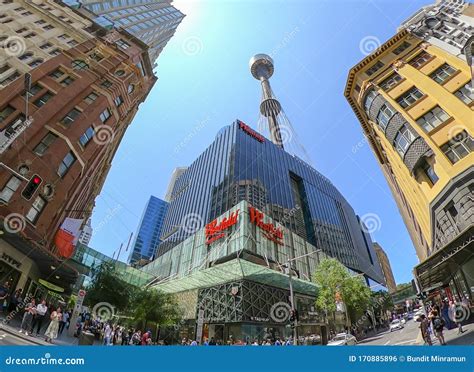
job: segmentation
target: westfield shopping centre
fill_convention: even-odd
[[[372,242],[352,208],[330,181],[305,162],[287,152],[238,120],[220,131],[213,142],[175,182],[163,228],[162,243],[158,248],[155,260],[143,268],[158,278],[154,286],[164,291],[176,294],[185,308],[187,322],[182,328],[180,335],[200,340],[213,337],[224,342],[230,338],[242,340],[269,337],[285,337],[291,334],[286,314],[289,307],[289,280],[287,267],[291,267],[292,281],[299,318],[298,334],[320,334],[323,341],[327,331],[323,316],[314,309],[317,288],[310,280],[320,260],[327,256],[336,258],[350,270],[363,276],[368,285],[384,284],[381,269],[372,246]]]

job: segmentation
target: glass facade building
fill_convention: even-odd
[[[184,17],[184,14],[171,5],[172,0],[103,0],[99,1],[95,0],[81,0],[82,6],[86,8],[93,13],[112,22],[115,26],[125,30],[149,46],[149,53],[151,64],[153,65],[166,44],[174,34],[177,27]]]
[[[221,129],[213,142],[189,167],[176,181],[172,193],[172,199],[165,220],[161,236],[163,241],[160,245],[156,254],[158,258],[193,234],[201,227],[213,220],[244,200],[260,210],[276,222],[281,224],[310,245],[337,259],[347,267],[383,284],[383,276],[369,234],[364,233],[363,228],[352,208],[330,181],[302,160],[286,152],[238,120],[231,125]],[[172,258],[171,265],[177,264]]]
[[[160,237],[164,220],[168,206],[167,202],[156,197],[151,196],[147,203],[141,219],[137,234],[136,234],[128,260],[128,263],[132,265],[139,262],[141,260],[150,260],[154,257],[157,247],[161,242]]]

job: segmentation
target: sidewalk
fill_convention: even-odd
[[[38,345],[57,346],[72,346],[78,344],[78,338],[68,336],[67,329],[64,329],[63,334],[59,335],[57,339],[53,341],[53,344],[45,341],[44,334],[47,328],[48,324],[43,325],[39,336],[35,336],[26,335],[19,332],[21,321],[17,319],[13,319],[7,324],[3,323],[3,317],[0,321],[0,330],[9,333],[30,343],[33,343]]]

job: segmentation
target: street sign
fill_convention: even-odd
[[[78,293],[76,303],[72,314],[70,322],[70,326],[68,330],[68,335],[72,337],[74,334],[76,330],[76,326],[80,313],[81,315],[84,299],[86,295],[86,291],[82,289],[78,291]]]

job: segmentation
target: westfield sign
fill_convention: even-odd
[[[239,210],[234,211],[229,217],[225,217],[219,224],[216,219],[205,226],[205,230],[206,244],[209,245],[225,236],[225,230],[234,225],[238,222]]]
[[[255,131],[247,125],[241,121],[239,120],[237,120],[239,125],[239,128],[252,137],[258,141],[262,143],[263,143],[265,139],[262,135]]]
[[[283,231],[281,228],[277,228],[274,224],[270,223],[263,223],[264,214],[255,208],[249,205],[249,210],[250,222],[254,224],[258,227],[263,231],[263,235],[268,239],[280,245],[283,245]]]

